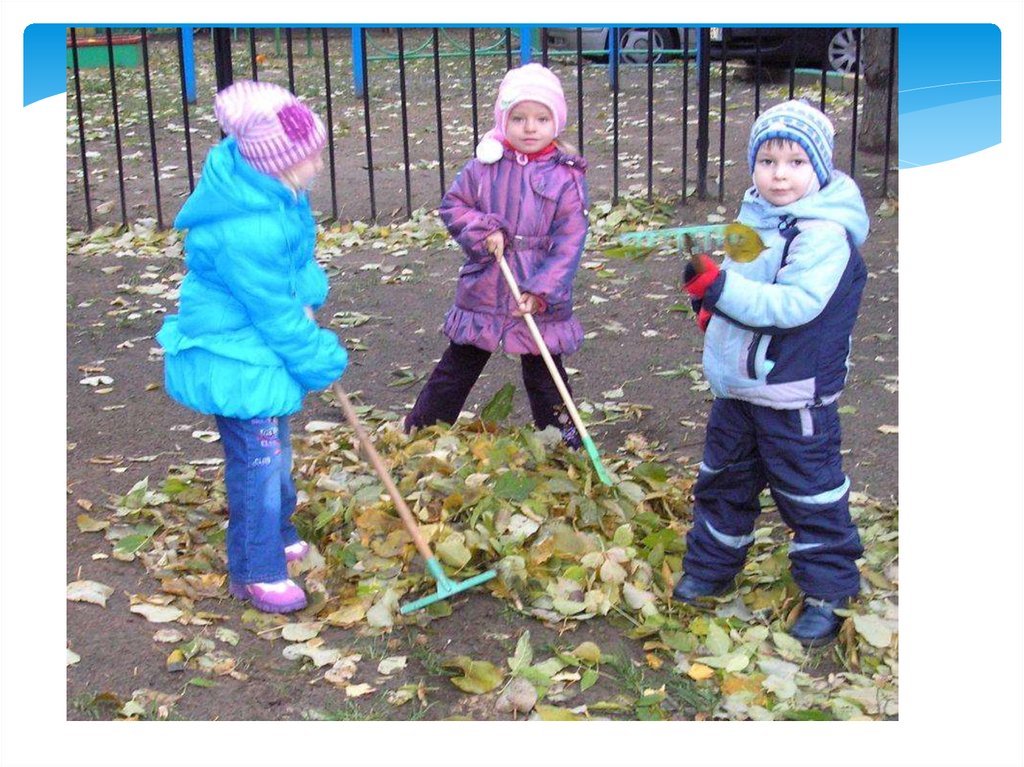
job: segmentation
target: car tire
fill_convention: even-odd
[[[829,42],[827,50],[827,57],[831,70],[846,74],[853,73],[857,62],[858,32],[850,27],[838,30],[833,36]],[[863,60],[860,61],[860,71],[863,72]],[[861,46],[861,60],[863,57],[863,46]]]
[[[648,28],[626,28],[620,31],[619,60],[623,63],[633,63],[646,64],[649,56],[648,41]],[[660,28],[653,28],[652,43],[654,50],[679,49],[676,30],[672,29]],[[674,54],[657,54],[654,59],[654,63],[660,63]]]

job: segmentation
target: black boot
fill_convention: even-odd
[[[673,591],[673,598],[684,603],[693,604],[704,598],[715,597],[726,593],[732,588],[733,578],[721,581],[706,581],[690,575],[684,574],[676,585]]]
[[[844,618],[835,614],[833,610],[845,608],[848,601],[845,597],[832,601],[823,600],[806,597],[804,603],[802,612],[788,633],[798,640],[806,647],[816,647],[826,644],[836,637]]]

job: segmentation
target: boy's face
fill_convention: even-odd
[[[509,114],[506,122],[505,135],[511,145],[518,151],[524,154],[535,153],[547,147],[555,139],[555,123],[550,110],[541,103],[530,101],[524,101],[515,105]]]
[[[807,193],[815,176],[813,167],[804,149],[794,142],[783,140],[768,140],[760,146],[755,157],[753,176],[754,183],[761,196],[774,206],[782,206],[796,201]]]

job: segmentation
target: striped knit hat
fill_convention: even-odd
[[[244,80],[237,82],[217,93],[214,101],[215,115],[223,131],[236,139],[240,153],[255,169],[268,175],[277,176],[289,168],[318,153],[326,145],[327,133],[321,120],[289,91],[272,83]]]
[[[762,144],[771,139],[783,139],[797,143],[808,155],[820,185],[825,186],[831,177],[833,166],[834,128],[830,120],[820,111],[804,100],[791,100],[772,107],[761,114],[752,126],[748,146],[748,159],[751,173],[754,169],[757,152]]]

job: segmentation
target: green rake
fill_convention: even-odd
[[[724,249],[732,260],[740,262],[753,261],[765,248],[760,236],[753,228],[738,222],[733,222],[726,224],[698,225],[685,227],[625,233],[618,238],[625,245],[637,247],[657,247],[669,241],[673,242],[677,250],[686,251],[691,253],[695,251],[708,252],[717,249]]]
[[[583,445],[601,482],[609,487],[614,484],[603,464],[596,446],[585,427],[579,414],[532,315],[524,313],[523,317],[565,405],[568,412],[578,432]],[[506,281],[517,303],[521,301],[522,296],[513,274],[504,257],[502,245],[496,254],[496,258]]]
[[[361,445],[376,473],[384,485],[417,549],[425,561],[426,569],[436,582],[437,589],[435,593],[400,607],[399,612],[405,615],[465,591],[496,577],[497,573],[492,569],[460,582],[448,578],[441,565],[433,555],[404,499],[391,478],[390,474],[362,426],[347,395],[336,382],[333,389],[346,418],[356,434]]]

